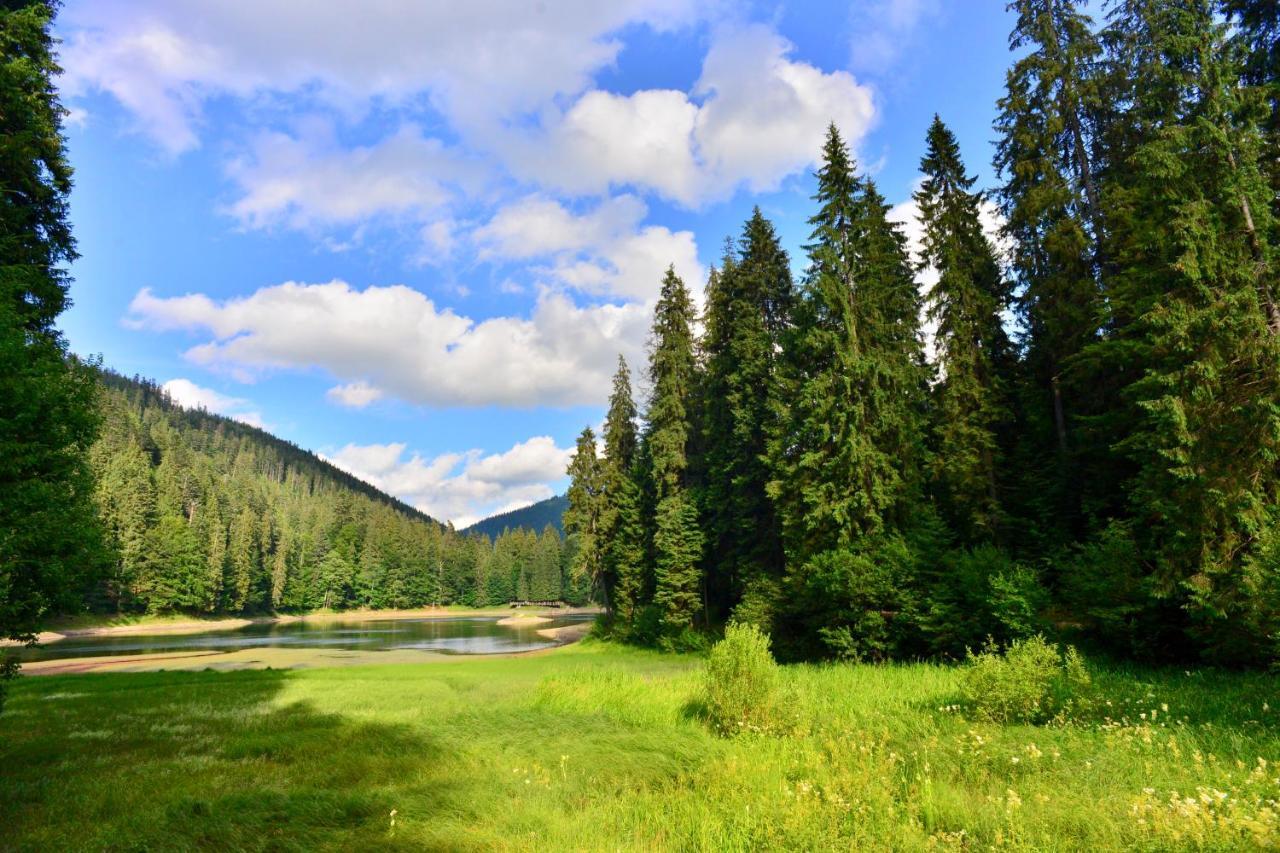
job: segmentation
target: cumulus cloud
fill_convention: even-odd
[[[326,393],[326,397],[330,400],[341,405],[353,408],[363,408],[380,399],[384,396],[384,392],[380,389],[371,385],[364,381],[359,381],[330,388]]]
[[[595,404],[606,397],[619,352],[633,364],[641,363],[652,303],[579,307],[563,295],[545,291],[528,317],[501,316],[478,321],[438,307],[424,294],[402,285],[356,289],[339,280],[325,284],[287,283],[260,289],[249,296],[218,301],[200,293],[164,298],[145,288],[133,298],[125,322],[128,327],[160,331],[183,330],[206,333],[210,339],[187,350],[186,358],[204,367],[229,370],[244,379],[266,370],[321,368],[351,389],[332,393],[339,402],[357,401],[378,392],[416,403],[457,406],[502,405],[521,406]]]
[[[397,496],[436,518],[451,521],[458,527],[464,527],[484,517],[517,508],[552,496],[555,492],[553,485],[563,481],[572,449],[557,447],[549,436],[537,436],[517,444],[503,453],[485,455],[479,450],[442,454],[428,459],[416,453],[407,455],[404,443],[361,445],[349,444],[327,458],[330,462],[381,489]]]
[[[424,3],[411,0],[367,0],[358,6],[297,0],[209,3],[204,0],[95,0],[70,4],[62,16],[64,92],[72,97],[94,90],[109,92],[134,115],[139,129],[174,154],[197,147],[206,101],[226,94],[246,99],[276,92],[311,98],[357,114],[376,102],[401,106],[426,93],[435,107],[460,125],[490,124],[499,118],[535,110],[558,95],[575,94],[588,87],[594,73],[614,61],[623,45],[612,34],[631,24],[667,30],[698,18],[697,0],[560,0],[554,3],[511,3],[506,0],[475,0],[465,3]]]
[[[694,235],[688,231],[673,232],[664,226],[640,226],[648,207],[632,194],[609,198],[583,214],[575,214],[558,202],[535,194],[503,208],[473,234],[482,258],[524,261],[546,260],[551,263],[536,270],[552,280],[585,293],[645,301],[656,298],[664,272],[671,265],[693,290],[698,291],[706,274],[698,259]]]
[[[261,413],[253,409],[253,404],[246,399],[224,395],[212,389],[200,386],[186,378],[175,378],[163,384],[162,389],[173,402],[185,408],[203,410],[228,417],[258,428],[265,428]]]
[[[436,139],[425,137],[419,128],[410,124],[375,145],[345,149],[337,144],[331,126],[321,122],[310,122],[304,134],[296,136],[276,132],[259,134],[251,144],[251,152],[230,162],[226,172],[239,189],[239,197],[225,210],[246,228],[263,228],[280,225],[303,230],[363,223],[378,217],[398,217],[418,222],[442,210],[454,197],[459,180],[469,182],[476,172],[472,164]],[[423,235],[438,242],[441,236],[433,232]]]
[[[598,193],[616,185],[649,189],[689,207],[723,197],[742,184],[754,192],[774,189],[783,178],[817,161],[825,129],[833,121],[853,146],[865,135],[876,115],[871,92],[845,71],[825,72],[808,63],[790,58],[795,47],[768,27],[753,25],[719,31],[706,56],[700,77],[690,94],[672,90],[643,90],[626,96],[597,90],[587,92],[560,115],[547,120],[543,134],[529,137],[506,136],[504,151],[513,170],[567,192]]]

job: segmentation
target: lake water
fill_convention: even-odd
[[[225,652],[262,648],[318,648],[367,651],[413,649],[463,655],[477,655],[531,651],[556,645],[556,641],[537,635],[539,629],[559,627],[595,619],[594,614],[568,614],[535,624],[498,625],[498,617],[469,616],[390,619],[352,619],[337,621],[299,621],[253,624],[235,629],[169,635],[74,637],[23,650],[21,660],[32,661],[96,656],[209,651]]]

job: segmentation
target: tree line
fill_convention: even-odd
[[[105,565],[85,594],[84,605],[99,611],[222,613],[232,614],[325,608],[407,608],[437,605],[496,606],[517,599],[588,601],[591,584],[570,574],[565,543],[552,525],[539,533],[519,527],[496,536],[462,535],[287,442],[234,420],[178,406],[154,383],[102,372],[99,437],[89,451],[97,515],[101,523]]]
[[[1274,659],[1280,630],[1280,315],[1276,259],[1280,174],[1280,6],[1266,0],[1111,0],[1100,24],[1071,0],[1016,0],[1006,90],[998,105],[995,189],[980,192],[949,129],[937,117],[928,129],[915,205],[923,237],[915,259],[873,180],[859,171],[835,126],[826,135],[800,280],[770,223],[756,209],[709,276],[700,314],[685,283],[668,270],[655,311],[647,370],[648,402],[641,420],[626,363],[620,363],[603,429],[603,454],[590,428],[577,441],[565,526],[580,542],[573,565],[598,581],[618,635],[645,642],[697,644],[698,630],[731,619],[765,626],[786,656],[869,658],[962,654],[966,647],[1058,628],[1122,656],[1256,663]],[[983,215],[997,207],[1007,255],[983,232]]]

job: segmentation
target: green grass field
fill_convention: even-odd
[[[1275,676],[1201,671],[1095,671],[1095,683],[1105,699],[1096,719],[1046,728],[969,722],[955,710],[957,672],[934,665],[787,667],[783,678],[792,697],[795,730],[787,736],[715,737],[698,716],[702,661],[590,642],[540,656],[281,672],[110,674],[25,678],[16,685],[0,721],[0,850],[332,849],[677,849],[1247,849],[1280,844],[1280,730]]]

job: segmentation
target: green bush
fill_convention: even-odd
[[[932,653],[956,657],[988,637],[1004,642],[1030,637],[1046,627],[1040,615],[1048,602],[1048,596],[1035,570],[1014,560],[1006,553],[992,546],[982,546],[969,550],[954,551],[946,554],[932,576],[925,576],[928,594],[919,625]]]
[[[1064,719],[1087,707],[1090,678],[1083,661],[1074,648],[1068,646],[1064,656],[1039,634],[1030,638],[1012,642],[1003,653],[992,641],[978,654],[969,651],[961,682],[961,688],[966,704],[978,718],[994,722],[1042,723],[1054,719]]]
[[[726,629],[724,638],[711,649],[706,671],[706,708],[711,725],[721,734],[731,736],[745,731],[764,732],[775,728],[780,708],[780,671],[770,651],[770,637],[753,624],[731,623]]]

